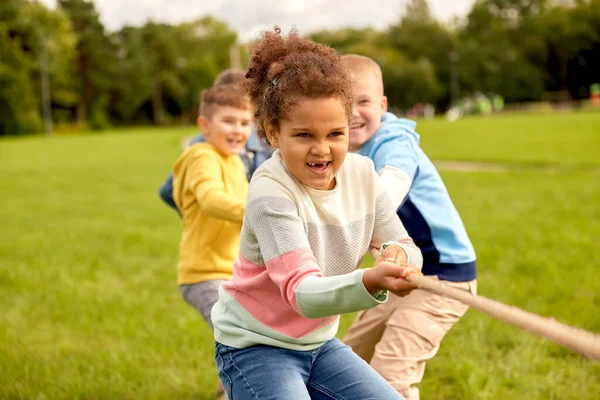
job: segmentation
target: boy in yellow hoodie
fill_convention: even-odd
[[[182,215],[183,226],[178,267],[178,283],[184,299],[199,311],[212,328],[211,309],[218,299],[218,287],[224,281],[231,279],[233,266],[238,254],[241,229],[248,186],[244,164],[238,154],[243,150],[250,135],[252,117],[249,99],[238,85],[218,85],[204,91],[201,95],[200,115],[196,122],[203,133],[206,142],[193,144],[181,155],[174,166],[173,193],[174,200]]]

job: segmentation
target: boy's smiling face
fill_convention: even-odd
[[[201,115],[198,119],[198,125],[202,131],[206,142],[214,146],[222,155],[232,155],[239,154],[244,148],[249,137],[251,129],[251,111],[229,106],[219,106],[209,119]]]
[[[358,151],[366,142],[372,138],[379,128],[381,124],[381,119],[387,110],[387,99],[383,94],[383,83],[379,77],[370,68],[360,68],[360,70],[354,72],[356,82],[354,87],[353,110],[349,133],[349,151]]]

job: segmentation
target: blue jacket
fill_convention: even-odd
[[[380,128],[370,140],[364,144],[359,153],[372,159],[378,172],[386,166],[398,168],[407,173],[412,180],[412,185],[397,213],[416,245],[421,249],[424,259],[422,272],[426,275],[437,275],[441,279],[452,281],[469,281],[476,278],[475,252],[462,221],[436,168],[420,146],[420,137],[415,131],[416,123],[411,120],[398,118],[390,113],[385,113]]]
[[[250,180],[255,170],[272,155],[273,149],[265,143],[258,137],[254,128],[252,130],[244,151],[239,154],[246,167],[246,173],[248,181]],[[177,211],[179,211],[173,199],[173,176],[171,172],[166,180],[161,186],[159,190],[159,194],[162,200],[169,206]],[[192,144],[205,141],[201,134],[191,140],[189,144]]]

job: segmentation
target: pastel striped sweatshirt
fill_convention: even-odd
[[[212,310],[212,318],[215,328],[215,339],[222,344],[237,348],[242,348],[262,344],[297,350],[309,350],[319,347],[337,334],[340,314],[371,308],[387,300],[387,292],[372,296],[362,284],[363,269],[357,269],[370,247],[379,248],[385,241],[398,241],[407,253],[409,263],[421,268],[422,256],[396,215],[394,207],[380,182],[371,160],[356,154],[349,154],[337,175],[335,189],[328,191],[319,191],[303,185],[288,172],[279,150],[256,171],[250,183],[240,241],[240,253],[233,269],[233,278],[219,288],[219,299]]]

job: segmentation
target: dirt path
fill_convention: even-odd
[[[510,165],[498,163],[475,162],[469,161],[463,161],[439,160],[433,162],[437,169],[461,172],[504,172],[512,168]]]
[[[559,165],[557,164],[540,164],[488,162],[466,161],[440,160],[432,161],[436,167],[440,170],[454,171],[459,172],[496,172],[519,171],[534,171],[547,172],[576,171],[588,171],[600,173],[600,166]]]
[[[496,172],[519,171],[531,171],[554,172],[573,170],[588,170],[596,173],[600,173],[600,166],[575,166],[552,164],[538,164],[516,163],[489,162],[469,161],[440,160],[434,160],[433,162],[437,169],[446,171],[465,172]],[[181,139],[180,144],[183,150],[195,136],[194,134]]]

